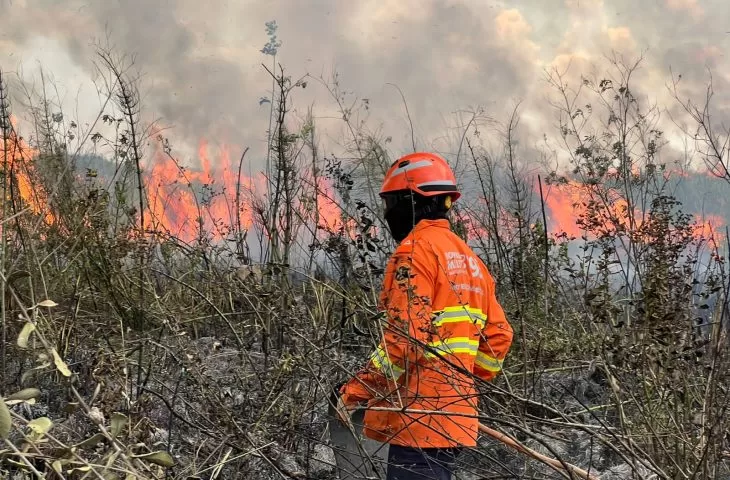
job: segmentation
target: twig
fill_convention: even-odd
[[[36,476],[38,478],[44,478],[44,475],[40,473],[26,457],[23,453],[18,450],[13,443],[6,439],[5,443],[22,461]]]
[[[480,423],[479,426],[479,431],[488,435],[498,441],[549,466],[559,472],[566,471],[573,475],[577,475],[580,478],[587,480],[600,480],[599,478],[574,465],[548,457],[524,445],[518,441],[501,432],[499,432]]]
[[[406,114],[408,119],[411,133],[411,137],[413,152],[416,152],[417,149],[416,146],[413,123],[411,118],[406,100],[404,95],[401,89],[396,84],[390,83],[386,83],[392,86],[398,90],[402,99],[405,109]]]

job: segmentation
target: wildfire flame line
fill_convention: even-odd
[[[266,190],[266,179],[262,173],[252,177],[244,175],[239,179],[237,166],[232,163],[229,146],[220,146],[213,156],[212,149],[204,139],[199,145],[197,152],[201,166],[199,170],[181,167],[177,161],[160,147],[155,152],[145,177],[146,203],[146,218],[150,219],[152,230],[167,232],[183,241],[191,242],[199,237],[201,229],[211,235],[213,240],[225,240],[239,224],[244,231],[255,227],[264,201],[263,194]],[[581,217],[592,217],[602,223],[607,231],[628,227],[630,217],[639,228],[645,215],[637,209],[630,216],[627,203],[618,195],[600,208],[594,208],[589,201],[592,197],[589,186],[570,181],[566,184],[552,185],[545,199],[549,215],[549,231],[554,234],[564,233],[571,237],[579,238],[585,233],[577,220]],[[39,151],[30,147],[11,128],[9,138],[0,145],[0,157],[14,173],[18,195],[34,214],[42,216],[48,224],[54,223],[55,219],[48,204],[46,193],[37,178],[34,163]],[[350,238],[355,236],[356,221],[343,213],[336,200],[337,196],[333,184],[323,177],[314,177],[311,172],[306,172],[300,180],[312,186],[297,201],[296,209],[300,218],[311,231],[313,225],[330,232],[337,232],[343,225]],[[694,237],[698,239],[713,239],[718,243],[724,236],[721,231],[726,222],[718,215],[694,216]],[[507,211],[500,211],[500,229],[514,230],[516,222]],[[484,236],[489,232],[473,217],[470,226],[470,235]],[[236,211],[236,189],[240,189],[240,211]],[[5,144],[9,147],[7,152],[2,150]]]
[[[183,241],[193,241],[199,234],[201,226],[204,230],[212,233],[215,241],[225,239],[238,224],[245,230],[251,229],[261,218],[260,203],[264,201],[263,196],[267,181],[263,173],[253,177],[242,175],[239,183],[237,166],[231,163],[230,147],[220,146],[217,156],[211,156],[209,143],[201,141],[198,150],[201,170],[182,169],[174,158],[159,150],[155,153],[146,184],[149,216],[154,219],[155,227],[169,232]],[[294,206],[300,219],[305,222],[316,220],[316,226],[329,231],[336,231],[342,223],[341,210],[337,203],[333,186],[324,177],[319,177],[314,181],[310,171],[300,181],[313,186],[298,198]],[[236,212],[236,191],[240,188],[240,212]],[[197,186],[203,192],[199,198],[191,190]],[[348,229],[354,228],[354,222],[348,222]],[[311,204],[316,195],[316,208]]]
[[[41,184],[37,180],[33,159],[37,157],[38,151],[30,147],[23,138],[17,135],[17,120],[11,114],[10,119],[10,127],[7,131],[7,138],[0,138],[0,162],[4,162],[3,169],[7,172],[13,172],[9,175],[5,175],[7,197],[5,202],[12,202],[13,186],[17,190],[18,196],[25,206],[29,207],[34,215],[42,215],[47,224],[52,224],[55,220],[48,206],[46,193]]]
[[[553,225],[552,232],[563,232],[569,236],[579,238],[585,233],[578,220],[580,218],[592,218],[603,224],[602,228],[607,233],[620,228],[634,231],[640,229],[644,221],[645,213],[637,208],[631,214],[627,201],[614,191],[613,198],[608,198],[605,204],[592,204],[590,186],[580,184],[570,180],[567,184],[559,185],[553,185],[545,199]],[[713,239],[717,242],[725,237],[719,230],[726,224],[719,215],[705,215],[693,214],[693,236],[697,239]]]

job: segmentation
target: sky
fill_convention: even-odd
[[[392,156],[407,152],[411,144],[411,130],[401,94],[405,97],[418,148],[454,153],[468,112],[480,108],[490,117],[503,122],[517,102],[521,102],[521,135],[532,140],[556,133],[554,112],[550,107],[545,71],[569,67],[568,79],[605,68],[605,56],[615,52],[630,58],[644,54],[637,90],[671,110],[677,110],[666,90],[671,71],[682,76],[683,93],[700,99],[712,71],[718,114],[730,119],[730,65],[727,54],[730,43],[730,3],[725,0],[535,0],[509,1],[475,0],[252,0],[204,2],[187,0],[0,0],[0,66],[6,74],[18,74],[28,85],[38,81],[40,66],[55,83],[66,115],[88,122],[100,107],[94,88],[94,42],[109,42],[118,53],[135,55],[135,68],[140,74],[145,120],[158,119],[182,156],[192,157],[200,141],[251,147],[253,168],[262,165],[270,107],[258,100],[269,95],[272,79],[261,64],[271,65],[272,57],[260,52],[267,41],[265,22],[276,20],[280,45],[276,59],[294,79],[310,74],[306,89],[294,92],[294,115],[301,117],[312,107],[324,146],[334,153],[345,132],[332,96],[318,78],[331,82],[336,71],[340,88],[348,93],[346,101],[360,107],[356,119],[381,138],[391,137]]]

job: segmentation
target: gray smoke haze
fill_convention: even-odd
[[[267,40],[264,23],[276,19],[281,46],[277,59],[295,79],[306,73],[327,78],[336,70],[343,88],[370,102],[369,128],[393,137],[392,150],[396,155],[410,148],[410,132],[399,93],[387,83],[397,84],[406,95],[419,147],[453,152],[458,133],[456,111],[482,106],[495,119],[503,121],[516,101],[522,101],[524,136],[534,138],[554,134],[554,116],[546,101],[544,69],[572,64],[571,78],[577,78],[613,49],[631,56],[645,51],[646,61],[639,77],[641,90],[676,111],[666,92],[670,69],[682,75],[687,94],[701,95],[711,67],[718,95],[718,108],[727,115],[730,98],[730,65],[726,53],[730,44],[730,3],[723,0],[628,0],[502,1],[480,0],[340,0],[205,2],[182,0],[0,0],[0,68],[32,74],[40,62],[69,93],[67,100],[72,101],[80,83],[88,82],[92,73],[93,39],[108,36],[119,52],[137,55],[137,68],[144,74],[142,86],[147,117],[162,117],[176,143],[194,148],[201,138],[252,147],[256,164],[261,165],[269,111],[268,104],[259,105],[259,98],[268,94],[272,82],[260,63],[271,64],[271,58],[259,52]],[[337,116],[334,104],[323,87],[311,81],[307,89],[296,94],[295,101],[300,116],[312,104],[328,135],[337,141],[341,126],[328,118]]]

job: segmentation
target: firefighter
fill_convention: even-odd
[[[501,371],[504,359],[512,343],[513,331],[495,295],[495,282],[485,264],[450,228],[448,213],[452,205],[460,196],[454,174],[444,159],[432,153],[408,154],[394,162],[386,174],[380,193],[384,206],[384,216],[393,237],[399,244],[387,264],[379,305],[382,320],[382,338],[363,369],[340,388],[341,420],[355,408],[365,408],[364,433],[367,437],[389,445],[387,480],[433,479],[442,480],[451,479],[458,453],[463,448],[476,446],[478,429],[476,377],[489,382]]]

